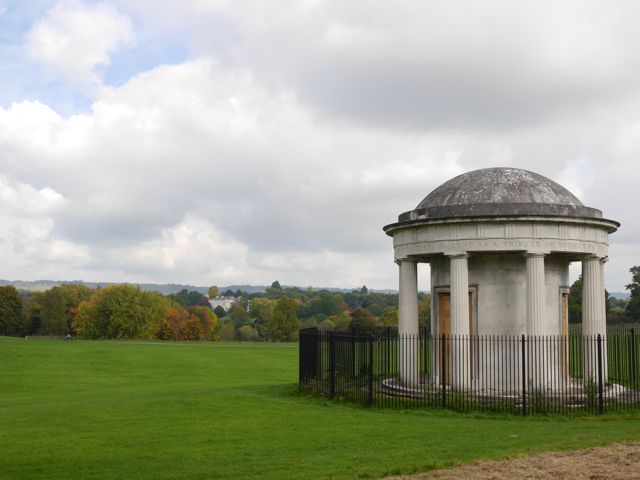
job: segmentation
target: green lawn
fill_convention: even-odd
[[[640,416],[609,416],[579,419],[472,416],[442,412],[371,410],[301,396],[294,391],[297,374],[297,345],[284,344],[166,343],[36,340],[0,338],[0,479],[72,478],[111,479],[298,478],[375,478],[388,474],[421,471],[480,458],[499,458],[550,449],[570,449],[597,445],[619,440],[640,440]]]

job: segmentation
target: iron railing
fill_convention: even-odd
[[[395,329],[387,328],[370,331],[344,331],[309,328],[300,330],[300,390],[324,396],[376,407],[424,407],[452,409],[458,411],[482,410],[522,415],[547,413],[574,414],[599,414],[609,411],[623,411],[640,408],[640,357],[635,330],[614,331],[605,335],[521,336],[433,336],[424,330],[415,335],[399,335]]]

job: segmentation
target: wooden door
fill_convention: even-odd
[[[446,380],[449,384],[451,365],[451,301],[449,292],[443,292],[438,294],[438,337],[439,347],[437,351],[439,352],[440,377],[441,385],[444,378],[442,371],[442,334],[446,335],[445,344],[445,352]],[[473,325],[473,293],[469,291],[468,303],[469,301],[469,333],[471,336],[474,332]],[[471,347],[470,352],[470,361],[474,353],[471,339],[468,339],[469,343]]]
[[[439,347],[437,350],[439,353],[439,373],[440,383],[446,382],[448,384],[450,379],[451,359],[451,342],[449,338],[451,334],[451,310],[450,293],[438,293],[438,339]],[[445,346],[445,360],[443,365],[442,358],[442,334],[446,335]],[[446,366],[445,375],[443,375],[443,367]]]

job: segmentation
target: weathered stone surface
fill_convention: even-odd
[[[462,174],[446,182],[434,190],[421,201],[414,210],[399,215],[400,222],[422,219],[464,217],[509,216],[558,216],[603,218],[600,210],[584,206],[572,193],[557,183],[537,173],[515,168],[487,168]]]

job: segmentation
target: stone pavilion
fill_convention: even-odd
[[[400,215],[397,222],[384,227],[385,233],[393,238],[394,258],[399,267],[400,312],[398,329],[400,335],[418,334],[417,263],[429,263],[431,272],[431,333],[435,336],[502,335],[559,336],[568,334],[569,264],[581,261],[583,284],[583,334],[606,336],[604,268],[608,253],[608,236],[619,228],[618,222],[604,218],[601,211],[584,205],[569,191],[554,181],[533,172],[512,168],[488,168],[465,173],[446,182],[431,192],[412,210]],[[453,370],[464,373],[459,379],[473,378],[474,358],[467,353],[452,351],[452,361],[459,362]],[[410,365],[416,352],[400,352],[409,362],[400,372],[401,381],[408,387],[415,386],[421,381],[412,372],[417,370]],[[567,376],[567,362],[561,355],[553,366],[559,376]],[[455,387],[456,379],[448,379]]]

